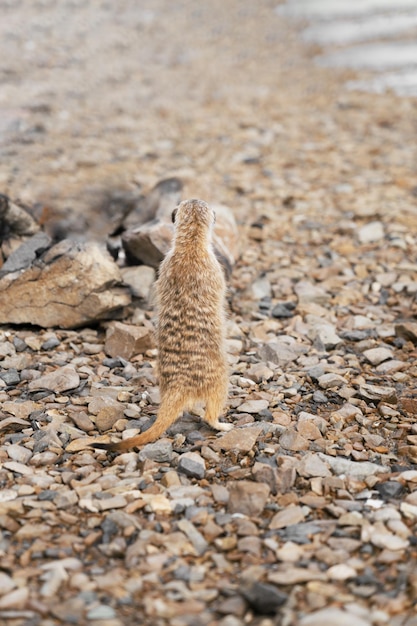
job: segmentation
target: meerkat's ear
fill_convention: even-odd
[[[171,216],[172,222],[173,223],[175,223],[176,213],[177,215],[178,208],[175,208],[172,212]]]

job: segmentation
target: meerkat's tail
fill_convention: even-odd
[[[96,448],[114,452],[120,452],[129,450],[151,442],[155,440],[159,437],[174,423],[188,403],[182,398],[173,398],[165,397],[161,403],[157,418],[154,424],[146,431],[138,435],[116,443],[91,443],[90,446]]]

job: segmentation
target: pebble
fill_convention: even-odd
[[[263,430],[263,425],[256,425],[243,428],[235,428],[219,437],[211,443],[211,447],[215,450],[221,450],[228,451],[233,450],[243,452],[250,452],[254,447],[258,438]]]
[[[331,566],[327,571],[328,579],[336,581],[343,581],[354,578],[358,575],[356,571],[353,567],[343,563],[342,563]]]
[[[318,343],[319,347],[322,346],[326,350],[332,350],[342,343],[343,339],[337,334],[334,326],[330,324],[326,323],[319,322],[314,324],[311,328],[308,334],[309,338],[314,342]]]
[[[33,469],[20,462],[16,461],[9,461],[2,464],[4,468],[21,475],[32,475],[33,473]]]
[[[275,530],[287,527],[287,526],[300,523],[305,520],[305,513],[302,507],[298,506],[291,506],[275,514],[270,523],[269,526],[271,530]]]
[[[281,447],[287,450],[292,451],[296,451],[307,450],[309,447],[309,441],[292,428],[287,428],[281,436],[279,440]]]
[[[369,349],[364,351],[363,354],[370,363],[374,365],[378,365],[384,361],[392,358],[392,351],[387,348],[380,347],[376,348]]]
[[[237,409],[239,412],[246,413],[254,414],[258,413],[263,410],[268,408],[269,404],[267,400],[250,400],[240,405]]]
[[[206,472],[206,468],[204,459],[197,453],[193,452],[188,452],[183,454],[179,457],[178,464],[178,471],[181,472],[190,477],[200,479],[204,478]]]
[[[361,227],[358,231],[358,239],[361,244],[366,244],[379,241],[384,238],[385,235],[383,222],[378,221],[373,221]]]
[[[397,396],[396,389],[392,387],[379,386],[371,384],[364,384],[360,386],[360,395],[366,400],[375,401],[379,402],[384,401],[390,403],[397,403]]]
[[[29,382],[28,387],[30,391],[45,389],[58,393],[74,389],[80,385],[80,378],[74,367],[70,365],[58,368],[36,379]]]
[[[334,607],[328,607],[305,616],[300,619],[299,626],[371,626],[371,622],[356,615]]]
[[[343,376],[336,374],[330,373],[326,373],[328,374],[324,374],[318,378],[318,383],[321,388],[325,389],[338,388],[347,383]]]
[[[23,446],[16,444],[12,444],[7,447],[7,453],[10,459],[24,465],[29,461],[32,456],[32,452],[27,448]]]
[[[334,457],[325,454],[319,453],[321,460],[325,462],[336,475],[344,475],[360,479],[365,479],[366,477],[376,475],[376,474],[389,472],[389,467],[365,461],[361,462],[352,461],[342,457]]]
[[[403,486],[400,482],[394,481],[388,481],[386,482],[382,482],[375,485],[375,487],[379,494],[383,499],[399,498],[402,494],[404,490]]]
[[[104,348],[107,355],[115,358],[120,357],[127,360],[138,354],[142,354],[154,347],[153,331],[148,327],[125,324],[120,322],[111,322],[108,327],[106,334],[106,338]]]
[[[5,594],[0,597],[0,610],[15,609],[25,609],[26,605],[29,595],[29,589],[26,587],[21,587]]]
[[[265,484],[242,480],[240,481],[233,481],[228,483],[227,487],[229,494],[227,509],[228,513],[240,513],[249,517],[255,517],[261,514],[264,509],[270,493],[270,487]]]
[[[332,474],[327,463],[321,459],[319,455],[315,453],[307,453],[301,460],[297,466],[297,471],[301,476],[308,477],[330,477]]]
[[[252,608],[257,614],[264,615],[275,615],[280,606],[282,606],[287,600],[288,596],[273,585],[266,583],[256,581],[249,586],[242,588],[242,594]]]
[[[193,545],[197,555],[202,555],[208,549],[209,545],[203,536],[189,520],[183,519],[178,522],[178,528],[186,535]]]
[[[149,298],[151,288],[155,278],[155,270],[152,268],[145,265],[139,265],[135,266],[131,266],[122,268],[121,271],[123,282],[128,285],[133,296],[146,300]]]
[[[102,604],[92,608],[88,611],[86,616],[88,620],[107,620],[115,618],[116,616],[115,610],[112,607]]]
[[[0,596],[2,596],[8,593],[17,586],[14,580],[4,572],[0,572]]]
[[[168,439],[161,439],[153,443],[148,444],[142,448],[139,454],[139,459],[141,460],[150,459],[159,463],[171,462],[173,455],[172,442]]]
[[[114,403],[102,407],[98,412],[94,421],[97,428],[100,432],[106,431],[111,429],[116,422],[124,417],[124,409],[123,405],[118,403]]]

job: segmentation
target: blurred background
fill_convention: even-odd
[[[231,204],[242,222],[250,211],[263,210],[264,199],[279,207],[295,190],[309,185],[297,172],[297,164],[305,169],[306,154],[312,168],[310,153],[319,150],[315,134],[333,135],[332,103],[346,107],[346,92],[388,94],[388,100],[375,100],[379,119],[384,120],[397,96],[417,96],[417,4],[415,0],[265,0],[213,0],[205,4],[184,0],[123,0],[119,2],[67,0],[57,3],[52,0],[3,0],[0,8],[0,191],[29,204],[36,204],[45,221],[77,216],[68,222],[68,229],[100,235],[106,230],[113,192],[141,193],[166,176],[179,176],[185,185],[185,196],[200,196],[210,201]],[[322,162],[319,170],[309,174],[319,187],[331,184]],[[337,157],[327,157],[335,179],[346,179]]]

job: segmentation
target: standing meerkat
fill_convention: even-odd
[[[204,201],[192,199],[180,203],[173,213],[175,229],[172,248],[160,265],[159,277],[156,283],[156,302],[158,311],[157,336],[158,357],[157,364],[161,397],[161,403],[156,421],[149,429],[139,435],[117,443],[104,444],[98,443],[92,446],[112,451],[125,451],[153,441],[163,434],[175,421],[184,410],[190,409],[199,401],[206,402],[205,420],[212,428],[223,431],[229,431],[233,425],[219,422],[219,417],[224,410],[228,388],[228,369],[225,345],[225,301],[226,285],[223,270],[213,251],[212,240],[212,231],[215,220],[215,213]]]

